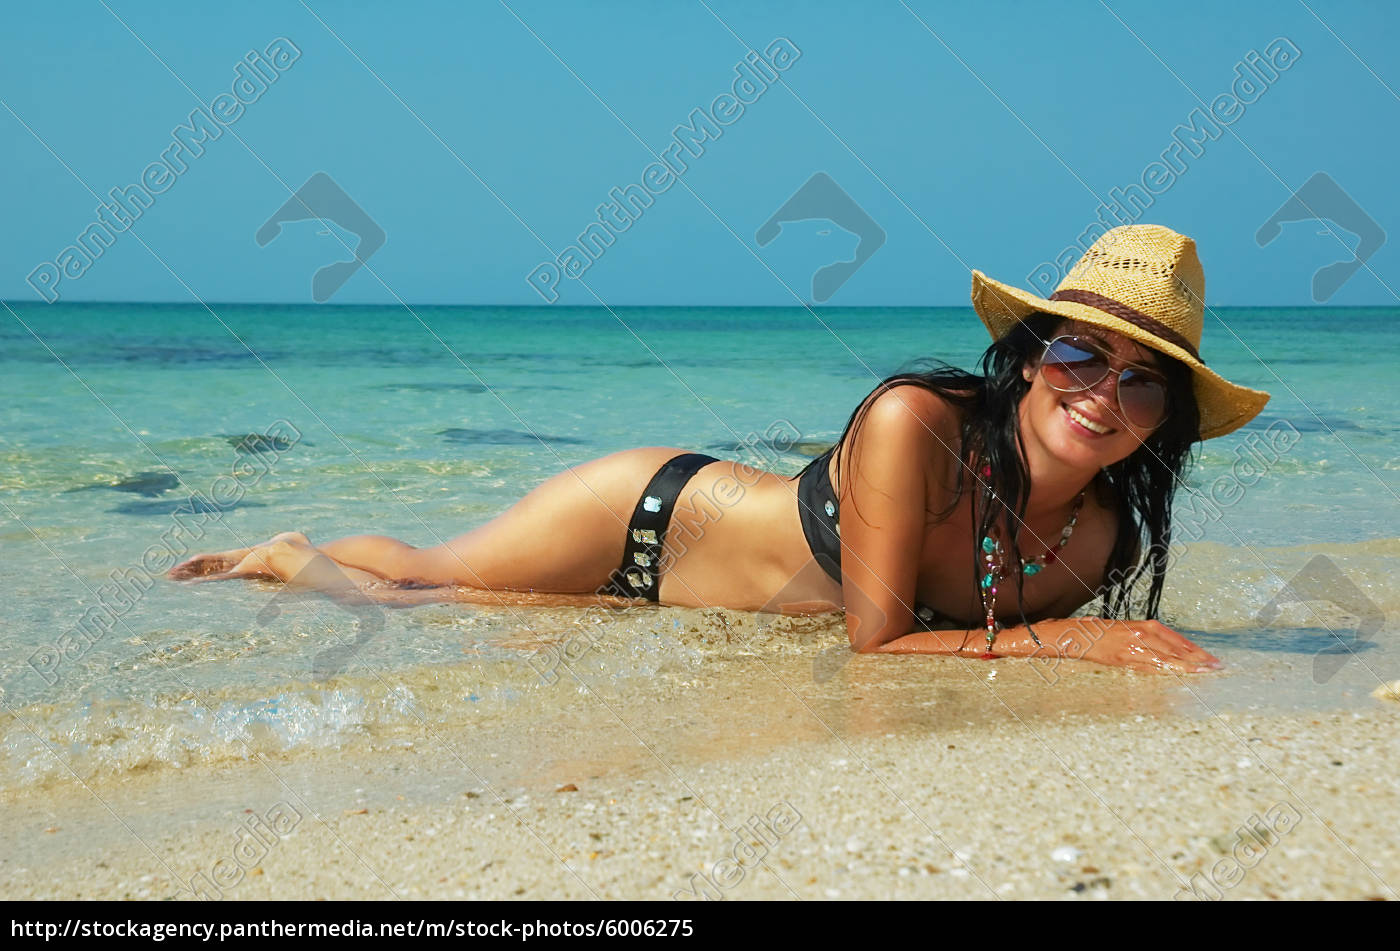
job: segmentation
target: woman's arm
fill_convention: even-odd
[[[1147,671],[1201,672],[1219,669],[1222,665],[1218,658],[1158,621],[1122,621],[1082,617],[1037,622],[1033,626],[1042,646],[1036,645],[1025,625],[1004,628],[997,636],[993,650],[998,656],[1063,657],[1093,661],[1105,665]],[[918,631],[881,644],[872,652],[904,654],[960,654],[966,656],[981,656],[985,651],[985,632],[978,628],[966,631]]]
[[[957,415],[936,395],[917,387],[902,385],[876,396],[851,442],[841,481],[842,573],[848,633],[853,650],[861,652],[982,655],[986,650],[984,630],[917,631],[913,611],[928,509],[942,509],[947,499],[929,499],[930,486],[953,485],[958,461],[952,451],[958,440]],[[1201,672],[1220,668],[1220,660],[1158,621],[1116,621],[1083,617],[1040,621],[1033,625],[1042,645],[1038,646],[1025,625],[1004,628],[997,636],[993,652],[1000,656],[1067,657],[1140,670]],[[1062,607],[1068,613],[1075,605],[1067,601]]]
[[[869,651],[903,636],[916,627],[913,610],[929,505],[930,466],[956,467],[958,459],[946,448],[957,443],[957,417],[941,398],[917,386],[899,386],[876,395],[841,455],[840,500],[843,593],[850,643],[856,651]]]

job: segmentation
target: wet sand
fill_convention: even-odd
[[[7,898],[179,898],[199,894],[230,899],[668,899],[679,893],[738,899],[1011,898],[1400,898],[1400,788],[1392,772],[1400,750],[1400,705],[1377,700],[1330,712],[1257,712],[1205,699],[1227,691],[1229,674],[1185,679],[1067,664],[1052,682],[1025,661],[979,662],[929,658],[847,657],[809,642],[787,651],[721,651],[688,679],[669,679],[652,693],[614,689],[608,682],[566,677],[542,714],[507,712],[460,727],[439,724],[400,736],[393,749],[346,750],[183,769],[153,769],[85,783],[63,781],[4,796],[6,846],[0,862]]]

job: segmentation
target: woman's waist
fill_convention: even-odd
[[[746,485],[729,477],[708,478],[708,471],[690,482],[675,506],[665,542],[665,564],[678,571],[725,572],[734,577],[735,584],[776,595],[797,584],[804,593],[829,601],[840,596],[839,584],[815,585],[803,581],[804,570],[812,560],[797,512],[795,480],[766,472]],[[821,580],[830,582],[823,573]]]

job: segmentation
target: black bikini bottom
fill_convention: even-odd
[[[628,526],[625,548],[621,566],[613,571],[608,582],[597,593],[626,598],[641,598],[654,602],[658,601],[662,548],[675,504],[681,491],[700,468],[718,460],[712,456],[696,453],[688,453],[674,457],[662,466],[650,481],[638,502]]]

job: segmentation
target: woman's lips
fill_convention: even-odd
[[[1089,437],[1104,437],[1112,434],[1115,430],[1104,423],[1086,415],[1066,404],[1062,404],[1068,421],[1072,429],[1079,433]]]

